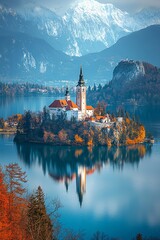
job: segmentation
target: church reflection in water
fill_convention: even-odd
[[[96,171],[100,171],[105,165],[109,165],[115,169],[123,170],[124,165],[127,164],[135,165],[138,167],[139,163],[145,155],[150,155],[152,150],[152,145],[146,144],[148,145],[143,144],[134,146],[122,147],[114,147],[108,148],[104,146],[91,148],[85,147],[67,147],[63,146],[59,147],[33,144],[21,144],[17,143],[16,145],[18,154],[20,158],[20,160],[30,167],[34,166],[37,162],[42,168],[44,174],[48,173],[51,178],[55,181],[65,184],[66,190],[67,191],[71,181],[76,180],[76,189],[80,205],[81,207],[83,200],[83,196],[86,191],[86,175],[92,174]]]

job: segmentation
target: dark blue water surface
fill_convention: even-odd
[[[160,236],[160,144],[159,140],[160,136],[160,115],[159,108],[140,108],[136,110],[148,129],[156,136],[156,143],[153,145],[141,145],[117,148],[113,147],[109,149],[105,147],[84,148],[68,147],[58,147],[28,144],[13,144],[13,136],[0,136],[0,163],[3,165],[13,162],[18,162],[22,168],[27,172],[28,178],[28,187],[30,191],[41,185],[48,200],[58,197],[63,205],[61,212],[61,221],[64,227],[76,230],[80,229],[85,231],[85,239],[89,240],[96,230],[104,232],[110,236],[126,240],[131,239],[139,232],[146,236]],[[25,109],[40,110],[46,105],[50,104],[53,98],[41,97],[28,99],[28,98],[15,99],[11,103],[2,101],[4,102],[0,106],[0,116],[6,117],[11,114],[21,112]]]

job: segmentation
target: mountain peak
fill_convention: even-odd
[[[121,10],[117,8],[112,4],[110,3],[104,4],[106,3],[101,3],[95,0],[79,0],[81,1],[76,1],[67,12],[74,11],[81,13],[79,14],[84,13],[82,14],[86,13],[91,15],[96,14],[94,15],[103,14],[104,11],[108,11],[110,14],[110,12],[118,9],[120,12]]]

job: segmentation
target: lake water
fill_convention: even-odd
[[[98,147],[92,148],[60,147],[46,146],[30,144],[13,144],[13,136],[0,136],[0,163],[3,165],[13,162],[17,162],[27,173],[28,177],[28,187],[30,191],[41,185],[46,195],[48,201],[58,196],[63,206],[61,210],[61,221],[64,227],[76,230],[84,230],[85,234],[85,239],[89,240],[93,233],[97,231],[105,232],[107,235],[121,239],[128,240],[134,238],[139,231],[145,236],[160,236],[160,140],[160,108],[141,108],[134,109],[139,116],[141,120],[149,130],[156,138],[156,143],[153,145],[143,145],[115,148]],[[33,97],[29,98],[17,98],[12,101],[8,99],[0,101],[0,117],[6,117],[12,114],[21,113],[26,109],[30,109],[34,111],[42,110],[44,105],[48,106],[52,102],[53,98],[49,97]]]

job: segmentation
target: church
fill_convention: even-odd
[[[65,99],[59,100],[55,100],[51,105],[50,103],[49,110],[50,116],[52,119],[52,115],[57,116],[57,117],[62,114],[62,113],[66,115],[66,119],[69,120],[70,120],[73,118],[77,120],[77,121],[81,121],[91,117],[94,115],[94,108],[91,106],[87,106],[86,99],[86,89],[85,82],[83,77],[82,66],[80,69],[79,81],[76,87],[76,103],[73,102],[70,98],[69,90],[68,87],[66,88]]]

